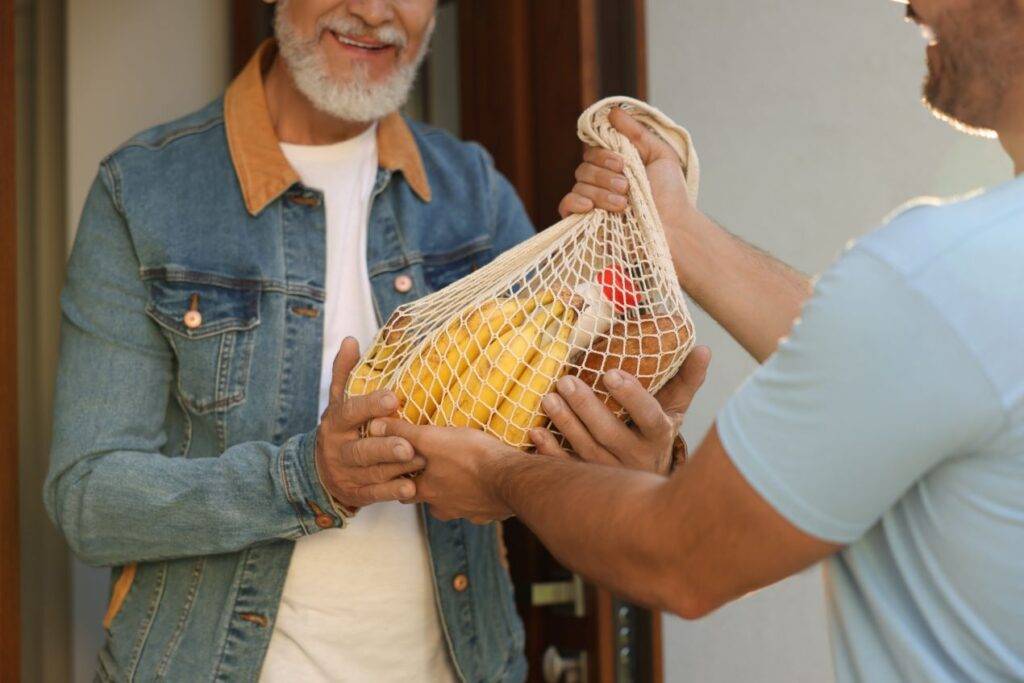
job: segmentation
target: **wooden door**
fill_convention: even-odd
[[[644,0],[459,0],[461,137],[482,143],[493,155],[497,166],[515,186],[536,226],[541,228],[557,221],[557,202],[572,185],[573,173],[583,150],[574,133],[580,111],[602,97],[617,94],[646,97]],[[504,529],[520,615],[526,624],[530,682],[584,680],[603,683],[649,682],[662,680],[660,615],[623,602],[604,590],[587,586],[561,566],[524,526],[512,519]]]

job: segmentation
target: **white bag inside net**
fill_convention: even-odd
[[[447,287],[396,309],[350,376],[346,393],[359,396],[382,388],[396,392],[401,402],[400,414],[412,423],[478,428],[521,450],[531,448],[530,429],[549,424],[540,402],[563,375],[575,375],[591,388],[619,418],[629,418],[600,381],[604,373],[616,368],[635,376],[648,391],[657,392],[677,371],[694,345],[694,327],[678,282],[642,160],[630,141],[609,124],[608,113],[619,106],[670,144],[679,157],[691,202],[696,200],[699,178],[698,160],[688,132],[653,107],[631,98],[613,97],[593,104],[578,119],[578,135],[583,142],[617,152],[624,159],[628,201],[625,212],[611,213],[601,209],[569,216]]]

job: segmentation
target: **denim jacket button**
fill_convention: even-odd
[[[201,326],[202,322],[202,314],[197,310],[188,310],[183,317],[183,322],[187,329],[195,329]]]
[[[455,576],[452,583],[453,587],[456,592],[463,592],[467,589],[469,584],[468,577],[464,574],[459,573]]]
[[[402,274],[396,277],[394,281],[394,287],[397,292],[402,293],[407,293],[412,290],[413,282],[410,276]]]
[[[315,517],[315,522],[318,527],[322,529],[330,528],[334,526],[334,519],[329,515],[325,513],[321,513]]]
[[[187,329],[194,330],[202,325],[202,316],[199,310],[200,304],[200,297],[198,293],[192,293],[189,299],[189,306],[183,317],[183,322]]]

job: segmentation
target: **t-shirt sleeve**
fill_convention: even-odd
[[[772,357],[730,398],[718,419],[719,435],[726,452],[750,484],[784,517],[809,534],[836,543],[849,543],[860,536],[919,479],[945,459],[968,456],[986,439],[994,435],[1002,422],[1001,406],[984,371],[934,305],[891,268],[867,252],[855,248],[821,277],[797,324]]]

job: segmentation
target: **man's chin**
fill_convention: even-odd
[[[381,118],[397,110],[406,102],[412,85],[415,72],[408,74],[398,71],[389,79],[382,80],[363,78],[334,78],[328,74],[303,91],[307,98],[321,111],[337,118],[352,122],[370,122]]]
[[[355,88],[367,92],[377,92],[391,87],[396,75],[396,71],[389,71],[387,75],[380,77],[375,77],[365,73],[358,73],[354,75],[350,73],[344,77],[331,73],[330,78],[332,85],[336,88],[340,90]]]
[[[962,50],[953,50],[954,45],[941,43],[929,45],[927,53],[927,74],[923,88],[923,100],[926,107],[938,118],[961,132],[982,137],[996,137],[1002,101],[997,84],[993,83],[989,70],[977,67],[981,57],[973,59]]]
[[[969,111],[953,99],[941,97],[926,87],[922,100],[924,104],[935,117],[963,133],[980,137],[993,138],[998,136],[994,129],[994,123],[987,118]]]
[[[333,83],[340,87],[355,83],[360,87],[371,89],[379,88],[390,82],[398,74],[400,67],[396,58],[390,57],[386,60],[381,59],[379,63],[374,60],[352,59],[339,60],[335,57],[324,61],[328,73]]]

